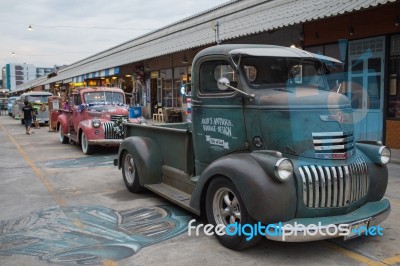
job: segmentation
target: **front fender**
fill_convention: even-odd
[[[134,136],[126,138],[121,144],[119,148],[118,155],[118,168],[121,169],[122,165],[122,155],[124,151],[129,152],[133,157],[135,161],[137,168],[139,179],[141,185],[149,184],[160,183],[162,174],[161,173],[162,159],[160,150],[158,146],[151,138]]]
[[[381,165],[379,158],[379,150],[382,146],[379,142],[367,141],[360,141],[355,144],[357,149],[364,154],[363,157],[368,166],[369,183],[368,196],[368,201],[378,201],[382,199],[386,191],[388,182],[388,172],[387,165]]]
[[[231,180],[236,187],[244,203],[246,210],[252,218],[265,224],[293,219],[295,217],[297,201],[296,188],[294,177],[287,181],[282,183],[278,181],[268,173],[274,172],[273,169],[268,169],[268,166],[259,164],[264,160],[255,159],[261,155],[254,156],[250,153],[235,153],[221,158],[215,161],[208,166],[201,175],[193,193],[190,204],[193,209],[201,210],[201,202],[205,201],[205,197],[208,184],[211,179],[217,176],[224,176]],[[272,156],[264,154],[266,161]]]
[[[60,114],[57,118],[57,130],[59,130],[59,126],[61,125],[63,129],[63,134],[68,134],[68,117],[64,114]]]

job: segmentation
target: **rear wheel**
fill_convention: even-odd
[[[124,181],[125,184],[129,191],[136,193],[141,192],[144,188],[140,185],[139,178],[136,165],[134,159],[130,153],[126,151],[125,151],[122,156],[122,173]]]
[[[84,132],[82,132],[81,137],[81,144],[82,152],[87,155],[88,155],[92,154],[94,150],[94,146],[93,145],[89,145],[88,141]]]
[[[70,139],[63,134],[63,130],[62,125],[60,125],[59,130],[59,138],[60,142],[64,144],[68,143],[69,140]]]
[[[206,214],[209,223],[215,226],[222,224],[226,227],[230,224],[244,225],[249,223],[252,227],[256,223],[249,215],[246,210],[243,202],[241,199],[240,195],[235,186],[231,181],[223,177],[217,177],[216,179],[212,180],[207,191],[206,198]],[[233,230],[229,230],[233,235],[226,234],[221,236],[215,235],[220,243],[226,247],[235,250],[240,250],[249,247],[258,243],[261,238],[259,235],[253,235],[251,238],[242,234],[239,235],[237,231],[234,235]],[[229,229],[235,229],[233,226]]]

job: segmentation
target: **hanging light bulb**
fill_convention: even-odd
[[[188,63],[188,61],[185,53],[183,56],[182,63],[186,63],[184,64]]]
[[[353,26],[350,26],[349,29],[349,35],[353,36],[354,34],[354,30]]]
[[[14,51],[10,54],[13,56],[15,56],[15,52]]]
[[[30,24],[29,27],[26,29],[29,31],[33,31],[34,30]]]

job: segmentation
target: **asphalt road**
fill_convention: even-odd
[[[26,136],[24,127],[18,121],[6,116],[0,116],[0,265],[67,265],[76,264],[111,265],[295,265],[400,265],[400,165],[389,164],[390,178],[386,196],[392,203],[392,211],[388,219],[381,224],[384,235],[373,237],[361,237],[347,241],[338,240],[307,243],[284,243],[262,240],[260,244],[252,248],[239,252],[229,250],[220,245],[215,238],[204,235],[196,236],[189,236],[187,230],[187,222],[192,219],[200,220],[196,217],[169,203],[151,192],[136,194],[129,193],[125,188],[120,171],[111,164],[117,149],[100,149],[96,155],[88,156],[83,155],[79,146],[59,143],[57,132],[49,132],[47,127],[33,129],[34,133]]]

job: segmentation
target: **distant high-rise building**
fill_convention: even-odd
[[[35,67],[33,64],[20,64],[10,63],[5,66],[2,70],[3,88],[9,91],[15,90],[17,86],[22,84],[30,80],[33,80],[37,78],[48,74],[54,71],[54,68]]]
[[[36,77],[39,77],[47,75],[54,71],[54,68],[47,68],[41,67],[37,67],[36,70]]]

